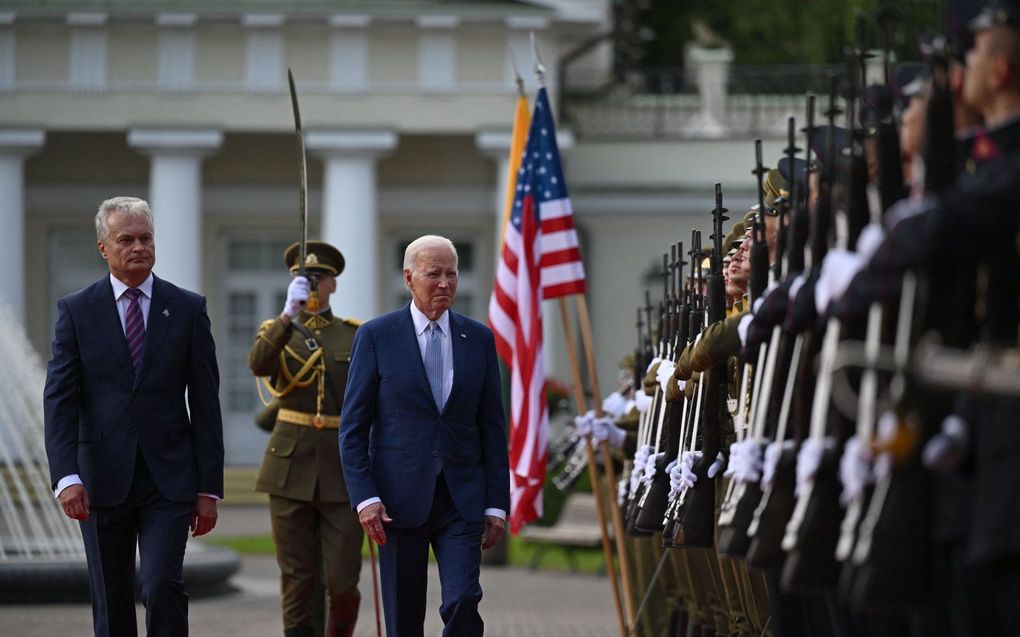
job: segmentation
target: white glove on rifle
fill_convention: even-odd
[[[968,445],[968,434],[966,422],[954,413],[943,420],[941,431],[933,436],[925,446],[922,455],[922,459],[925,466],[936,473],[945,474],[950,472],[958,466]]]
[[[593,410],[589,410],[586,414],[575,416],[574,421],[575,427],[577,434],[583,438],[593,433],[593,422],[595,418],[595,413]]]
[[[282,313],[293,319],[298,315],[303,305],[309,299],[309,283],[306,277],[296,276],[288,285],[286,301]]]
[[[667,359],[662,361],[657,370],[656,377],[664,393],[667,389],[667,385],[669,381],[673,376],[675,368],[675,363],[672,361]]]
[[[643,389],[638,389],[635,393],[635,405],[639,412],[644,413],[648,411],[652,404],[653,398],[645,393]]]
[[[605,417],[592,419],[591,432],[594,440],[600,443],[606,440],[613,448],[622,448],[626,437],[626,432],[621,428],[616,426],[611,418]]]
[[[614,418],[618,418],[626,414],[628,401],[618,391],[614,391],[603,400],[602,407],[603,411]]]

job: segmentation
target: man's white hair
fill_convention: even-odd
[[[458,262],[458,255],[455,247],[452,241],[445,237],[437,235],[425,235],[413,241],[409,244],[405,250],[403,264],[404,270],[413,271],[417,262],[418,255],[424,250],[432,248],[446,248],[453,254],[454,262],[454,268],[457,268]]]
[[[118,212],[127,216],[140,216],[146,218],[150,227],[154,229],[153,217],[148,203],[144,200],[139,198],[126,196],[121,196],[104,200],[99,207],[95,219],[95,224],[98,242],[106,243],[109,237],[108,217],[111,213]]]

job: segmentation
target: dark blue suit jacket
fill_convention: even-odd
[[[45,441],[53,487],[64,476],[79,473],[93,506],[116,506],[124,501],[131,485],[137,451],[140,447],[151,475],[164,498],[178,502],[193,501],[199,492],[223,497],[223,447],[216,358],[204,298],[155,277],[145,336],[144,353],[138,373],[134,372],[108,275],[87,288],[60,299],[44,394]]]
[[[456,313],[449,311],[454,369],[453,387],[441,414],[433,400],[408,304],[399,310],[364,323],[355,336],[339,432],[342,466],[352,505],[379,496],[396,527],[417,527],[425,523],[431,508],[436,481],[437,463],[441,463],[450,493],[459,514],[468,522],[481,522],[486,508],[509,510],[509,476],[507,443],[498,367],[493,336],[488,327]]]

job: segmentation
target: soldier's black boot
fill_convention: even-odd
[[[304,625],[300,625],[284,629],[284,637],[314,637],[314,633],[311,626]]]

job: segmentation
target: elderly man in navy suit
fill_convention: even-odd
[[[451,310],[457,290],[457,253],[450,240],[429,234],[408,245],[404,259],[404,278],[413,300],[401,309],[363,324],[355,338],[339,434],[343,470],[350,495],[366,533],[379,545],[386,624],[388,637],[413,637],[423,635],[429,547],[433,548],[440,572],[444,636],[482,636],[483,624],[477,608],[482,595],[479,580],[481,550],[493,546],[502,536],[509,503],[509,464],[499,375],[493,335],[487,327]]]
[[[140,560],[141,599],[146,609],[147,635],[187,636],[188,597],[182,582],[183,561],[189,528],[196,537],[213,530],[223,489],[223,449],[217,366],[205,299],[154,276],[155,246],[151,211],[145,200],[119,196],[102,203],[95,219],[99,252],[108,263],[110,274],[81,291],[60,299],[44,393],[45,438],[52,485],[66,515],[79,521],[88,562],[95,636],[133,636],[137,633],[134,608],[136,544]]]

